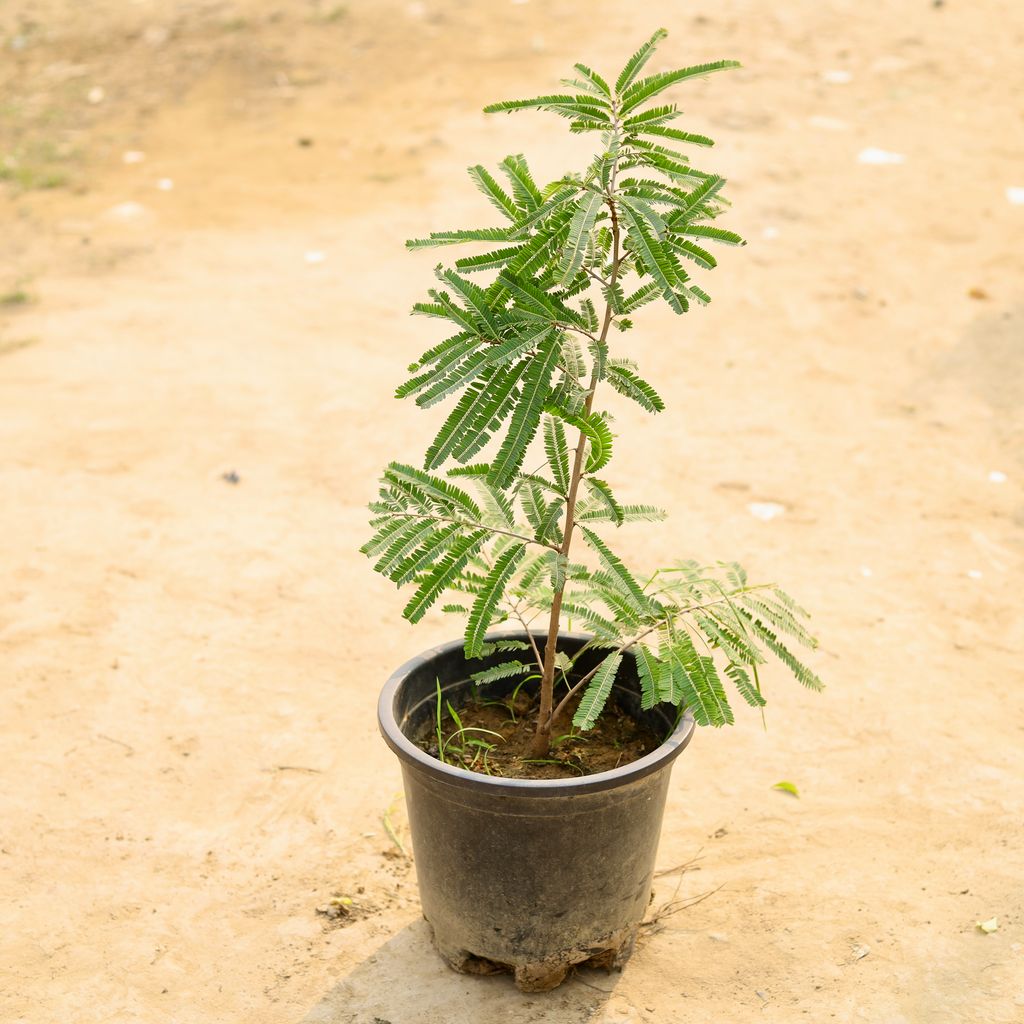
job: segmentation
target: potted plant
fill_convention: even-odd
[[[595,134],[598,152],[584,171],[538,186],[521,154],[500,163],[507,188],[481,165],[468,173],[502,218],[501,226],[437,232],[406,244],[414,249],[483,242],[476,252],[435,268],[438,285],[413,311],[443,321],[449,331],[412,364],[397,394],[427,409],[448,399],[454,403],[419,465],[391,462],[371,507],[373,536],[362,549],[389,580],[414,588],[403,615],[416,623],[434,606],[465,619],[464,638],[427,652],[398,669],[381,694],[379,714],[383,736],[402,761],[422,905],[439,950],[453,968],[474,973],[512,969],[521,988],[536,991],[556,986],[574,963],[615,965],[627,957],[651,894],[654,859],[671,765],[699,726],[733,723],[727,684],[754,708],[764,707],[759,668],[772,657],[813,690],[822,684],[786,644],[815,645],[801,608],[776,585],[752,585],[736,563],[680,562],[644,577],[629,569],[606,541],[608,529],[664,517],[654,505],[620,503],[605,478],[615,442],[608,399],[632,401],[657,414],[665,403],[628,354],[633,315],[659,299],[680,315],[710,299],[690,273],[716,267],[708,244],[744,245],[738,235],[714,223],[725,207],[722,177],[694,168],[679,147],[711,147],[712,139],[671,126],[681,113],[663,95],[676,84],[738,65],[731,60],[641,75],[665,31],[659,30],[633,54],[613,83],[580,63],[562,93],[494,104],[486,112],[544,109],[568,119],[570,132]],[[490,632],[502,620],[519,627],[515,632]]]

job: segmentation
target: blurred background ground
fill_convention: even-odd
[[[769,1021],[1012,1022],[1024,1015],[1022,560],[1024,549],[1024,124],[1024,10],[1010,0],[682,4],[490,2],[7,0],[0,8],[0,712],[4,781],[0,798],[0,1017],[14,1022],[481,1022]],[[356,553],[379,466],[421,452],[427,414],[391,401],[391,390],[432,330],[405,313],[429,282],[430,257],[405,254],[402,239],[487,217],[462,169],[524,149],[548,176],[578,165],[585,150],[552,117],[483,118],[484,102],[547,91],[575,60],[612,70],[659,24],[671,30],[656,68],[733,56],[746,69],[686,87],[678,102],[719,144],[702,162],[731,177],[731,225],[752,240],[707,282],[716,302],[682,320],[652,312],[627,340],[671,406],[657,421],[621,409],[617,490],[670,508],[669,525],[625,534],[619,546],[642,566],[682,556],[740,558],[756,577],[781,581],[816,613],[825,696],[771,683],[767,733],[752,714],[729,732],[699,735],[676,769],[661,851],[663,874],[655,901],[713,896],[660,922],[621,977],[584,974],[549,997],[521,997],[506,979],[464,979],[439,967],[419,919],[412,868],[385,832],[384,813],[406,843],[398,767],[375,734],[375,694],[394,666],[452,632],[437,616],[415,631],[399,620],[401,598]],[[354,901],[342,919],[316,914],[334,895]],[[784,778],[799,786],[800,800],[770,788]]]

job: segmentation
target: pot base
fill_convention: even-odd
[[[431,928],[435,947],[444,961],[457,973],[477,975],[489,975],[499,973],[513,973],[517,989],[525,993],[548,992],[562,983],[571,967],[579,965],[608,970],[621,970],[633,951],[639,926],[634,925],[615,932],[599,945],[566,950],[546,960],[520,964],[500,963],[448,944]]]

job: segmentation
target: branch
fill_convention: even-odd
[[[451,517],[426,515],[421,513],[399,512],[389,512],[384,514],[394,517],[401,517],[436,522],[446,522],[472,529],[481,529],[497,534],[505,535],[529,544],[534,544],[557,552],[561,549],[556,545],[540,541],[533,537],[481,523],[468,521]]]
[[[723,597],[707,603],[689,606],[677,609],[672,615],[660,620],[612,652],[609,657],[623,653],[638,643],[651,633],[681,616],[691,612],[705,609],[724,602],[730,602],[730,596]],[[606,659],[602,659],[600,663],[579,681],[571,687],[562,700],[552,712],[549,721],[549,728],[551,728],[565,709],[572,697],[591,680]]]

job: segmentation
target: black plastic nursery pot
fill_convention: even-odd
[[[523,991],[543,991],[559,985],[572,965],[585,962],[608,967],[621,966],[632,950],[636,933],[648,905],[667,789],[673,762],[692,739],[695,723],[689,711],[679,718],[669,705],[642,712],[634,660],[626,652],[612,697],[622,709],[667,736],[663,744],[647,756],[619,768],[579,778],[551,780],[510,779],[471,772],[436,760],[413,742],[435,717],[438,685],[443,698],[458,708],[471,693],[470,673],[507,661],[507,653],[466,662],[461,640],[432,649],[406,663],[389,679],[379,699],[378,716],[383,737],[401,761],[422,908],[440,955],[455,969],[469,974],[511,970]],[[591,638],[580,634],[561,634],[558,649],[574,655]],[[487,685],[488,696],[505,696],[517,683],[514,678]],[[578,667],[585,672],[596,663],[602,652],[583,652]],[[522,632],[501,634],[502,638],[526,639]]]

